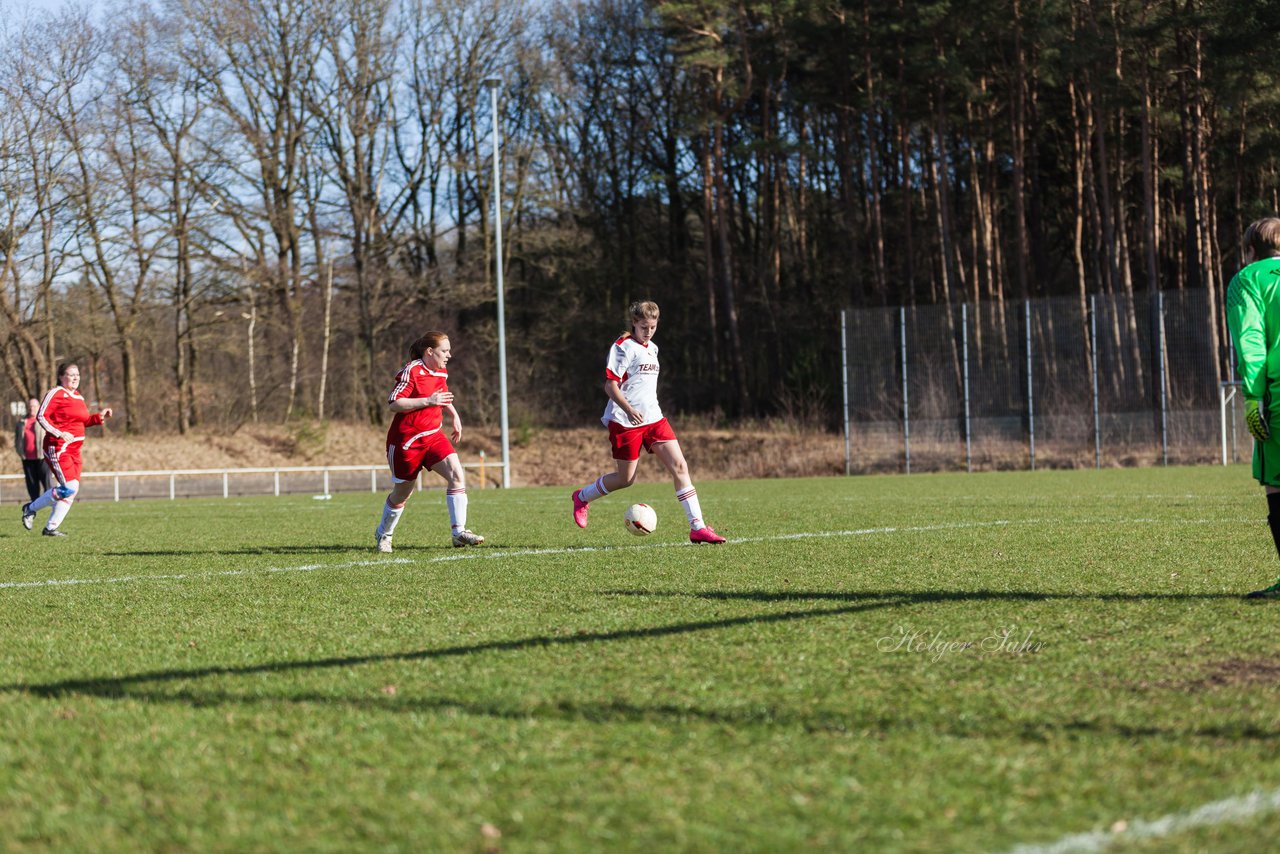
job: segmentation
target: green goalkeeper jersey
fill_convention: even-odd
[[[1271,257],[1250,264],[1238,272],[1229,284],[1225,301],[1228,327],[1237,352],[1237,366],[1246,399],[1266,401],[1268,410],[1280,404],[1280,394],[1268,395],[1268,389],[1280,385],[1280,257]]]

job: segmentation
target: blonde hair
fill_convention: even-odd
[[[1255,260],[1259,260],[1280,255],[1280,218],[1268,217],[1256,221],[1250,224],[1245,231],[1243,241],[1246,247],[1252,250]]]
[[[660,310],[656,302],[645,300],[633,302],[628,308],[628,315],[629,321],[628,328],[623,332],[623,336],[631,335],[634,324],[642,320],[659,320]]]

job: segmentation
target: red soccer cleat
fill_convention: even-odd
[[[726,542],[725,538],[719,535],[709,526],[705,526],[696,530],[691,530],[689,536],[691,543],[698,544],[704,543],[711,544],[722,544]]]
[[[580,490],[575,490],[572,495],[573,505],[573,519],[577,526],[584,529],[588,526],[588,514],[589,516],[588,502],[581,500],[580,495]]]

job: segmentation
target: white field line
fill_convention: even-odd
[[[1014,523],[1003,519],[989,522],[957,523],[928,526],[888,527],[819,532],[803,532],[757,537],[734,538],[725,545],[732,545],[761,542],[775,542],[814,538],[848,537],[890,533],[913,533],[1010,525]],[[422,561],[428,563],[467,560],[502,559],[507,557],[618,551],[658,548],[695,548],[693,543],[672,543],[664,542],[620,547],[616,546],[537,549],[509,552],[495,552],[469,551]]]
[[[393,565],[417,565],[474,560],[501,560],[514,557],[624,551],[661,548],[693,548],[694,544],[662,542],[625,546],[569,547],[512,551],[472,550],[426,559],[398,558],[366,560],[326,564],[237,569],[217,572],[127,576],[92,579],[53,579],[26,581],[0,582],[0,590],[85,585],[119,584],[141,582],[195,580],[274,573],[300,573]],[[879,534],[914,533],[1021,525],[1042,524],[1043,520],[1028,519],[1015,521],[1003,520],[918,526],[895,526],[833,531],[803,532],[757,537],[732,538],[727,545],[767,542],[778,542],[819,538],[853,537]],[[1192,524],[1223,524],[1222,520],[1201,519],[1195,520],[1114,519],[1080,520],[1080,524],[1140,524],[1153,523],[1187,525]]]
[[[1170,814],[1151,820],[1139,819],[1115,822],[1111,831],[1096,831],[1069,835],[1049,844],[1022,845],[1012,849],[1008,854],[1090,854],[1103,851],[1115,845],[1163,838],[1191,829],[1243,822],[1255,817],[1280,810],[1280,788],[1269,791],[1255,791],[1243,796],[1229,798],[1205,804],[1188,812]]]
[[[310,572],[328,569],[341,569],[396,564],[406,564],[415,563],[412,559],[404,558],[394,559],[357,561],[333,564],[311,564],[288,567],[271,567],[230,570],[213,573],[172,574],[127,576],[93,579],[54,579],[18,582],[0,582],[0,589],[12,589],[103,584],[118,584],[134,582],[166,581],[239,576],[261,573]]]
[[[26,581],[0,582],[0,590],[85,585],[120,584],[140,582],[197,580],[274,573],[310,572],[382,566],[386,565],[427,564],[473,560],[499,560],[516,557],[606,552],[661,548],[694,548],[692,543],[669,543],[663,542],[628,546],[570,547],[508,551],[469,550],[450,555],[424,559],[400,558],[378,559],[325,564],[239,569],[208,573],[192,573],[124,576],[92,579],[53,579]],[[959,523],[928,526],[891,527],[819,532],[805,532],[759,537],[732,539],[728,545],[747,543],[785,541],[814,538],[846,537],[893,533],[913,533],[1010,525],[1015,523],[1003,520],[987,522]],[[1023,520],[1022,525],[1035,520]]]

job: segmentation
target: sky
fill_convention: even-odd
[[[39,16],[54,14],[69,4],[71,0],[0,0],[0,11],[6,19],[20,21]],[[77,0],[77,5],[87,8],[91,11],[106,5],[99,0]]]

